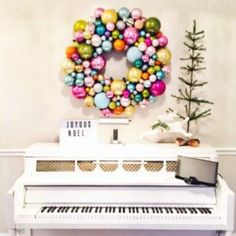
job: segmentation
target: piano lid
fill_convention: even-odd
[[[178,155],[193,157],[205,158],[210,160],[214,160],[217,155],[215,149],[211,147],[202,145],[201,147],[179,147],[175,144],[152,144],[140,143],[118,144],[101,144],[93,145],[89,144],[81,146],[75,146],[73,149],[66,147],[61,146],[59,143],[37,143],[27,148],[25,155],[26,158],[64,158],[88,160],[118,160],[122,159],[137,160],[143,160],[147,159],[151,160],[156,159],[176,159]]]

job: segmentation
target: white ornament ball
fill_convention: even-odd
[[[146,50],[147,49],[147,45],[143,42],[142,42],[138,45],[138,49],[142,52]]]

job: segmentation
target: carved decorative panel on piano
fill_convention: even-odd
[[[8,227],[12,235],[58,235],[76,235],[79,231],[79,235],[182,235],[214,235],[221,234],[230,235],[233,230],[234,220],[234,195],[223,179],[219,177],[217,187],[198,185],[190,185],[174,177],[178,155],[201,158],[215,161],[217,157],[214,149],[207,147],[194,148],[190,147],[177,147],[173,145],[130,144],[124,145],[117,144],[113,145],[98,145],[89,148],[84,146],[73,149],[66,149],[55,143],[51,144],[36,144],[27,149],[25,156],[25,170],[23,174],[16,182],[8,194]]]

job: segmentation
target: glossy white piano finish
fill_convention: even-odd
[[[56,144],[37,144],[28,149],[25,158],[25,172],[17,181],[8,194],[8,223],[10,232],[20,234],[30,234],[33,229],[34,235],[42,233],[59,234],[58,229],[73,235],[78,230],[81,235],[91,235],[93,229],[97,229],[97,233],[102,235],[111,234],[121,234],[138,235],[141,231],[145,235],[210,235],[219,230],[229,235],[233,229],[234,215],[234,195],[225,182],[219,177],[217,188],[211,187],[187,185],[182,180],[174,179],[174,171],[168,171],[167,164],[176,161],[177,155],[182,155],[216,160],[216,155],[213,149],[205,147],[201,148],[177,147],[173,145],[137,145],[133,144],[127,145],[102,145],[91,148],[85,147],[71,150],[63,148]],[[47,161],[55,168],[53,161],[59,161],[69,161],[73,168],[61,171],[42,171],[39,167],[39,161]],[[147,171],[146,164],[161,163],[162,168],[157,171]],[[115,164],[116,168],[112,171],[104,171],[101,167],[104,163]],[[91,159],[95,168],[85,170],[80,168],[79,163],[91,164]],[[125,170],[125,164],[132,164],[129,171]],[[135,167],[135,171],[130,170]],[[76,229],[74,233],[70,231]]]

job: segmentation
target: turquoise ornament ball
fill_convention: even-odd
[[[131,93],[134,92],[135,88],[135,85],[133,83],[129,83],[127,86],[127,88]]]
[[[140,59],[136,59],[138,60],[135,60],[133,64],[134,66],[135,67],[139,69],[141,69],[143,65],[143,61]]]
[[[165,73],[161,70],[160,70],[156,72],[157,79],[159,80],[163,80],[165,77]]]
[[[135,101],[138,102],[142,101],[143,97],[141,93],[137,93],[134,98]]]
[[[106,27],[105,26],[101,24],[102,25],[97,26],[96,29],[96,33],[100,36],[104,35],[106,30]]]

